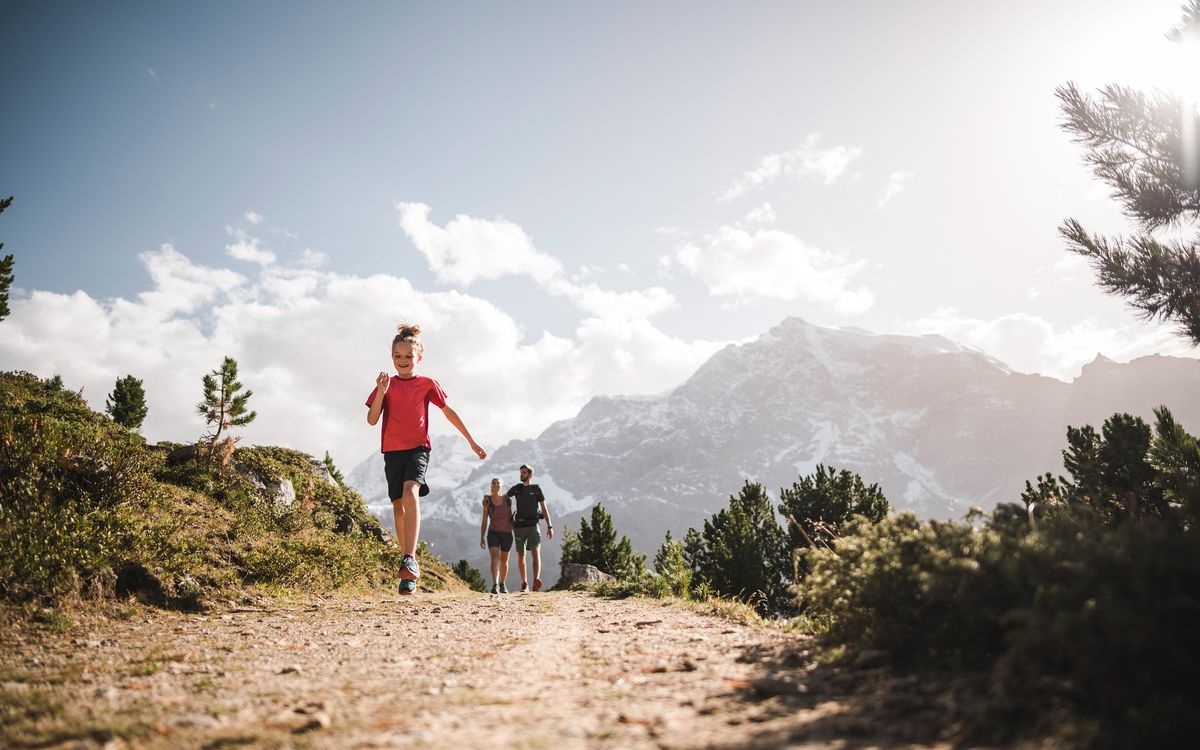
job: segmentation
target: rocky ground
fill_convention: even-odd
[[[337,748],[434,747],[569,748],[950,747],[930,739],[947,735],[947,690],[888,675],[868,658],[847,670],[816,666],[803,636],[731,619],[701,608],[641,599],[614,600],[563,592],[490,596],[473,592],[230,607],[195,615],[130,606],[72,622],[44,613],[40,622],[9,618],[0,634],[0,745],[5,747],[166,748],[296,747]]]

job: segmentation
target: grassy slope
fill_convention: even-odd
[[[152,445],[87,407],[81,398],[59,384],[22,373],[2,373],[0,381],[0,602],[48,604],[134,595],[150,603],[191,609],[216,598],[236,598],[250,588],[280,592],[316,592],[340,589],[389,590],[394,584],[399,552],[356,493],[335,483],[320,464],[299,451],[272,447],[239,448],[219,461],[203,456],[189,446]],[[444,563],[424,553],[422,587],[433,590],[466,588]],[[281,480],[291,481],[297,499],[287,508],[273,501],[271,489]]]

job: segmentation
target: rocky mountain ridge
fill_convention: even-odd
[[[656,396],[598,396],[587,403],[576,417],[555,423],[535,439],[507,442],[480,465],[459,437],[438,439],[430,482],[435,491],[423,502],[424,534],[446,560],[483,558],[478,546],[479,499],[493,475],[515,483],[517,465],[533,463],[556,522],[577,526],[577,518],[599,501],[612,513],[618,529],[641,551],[652,554],[669,528],[676,537],[724,506],[745,480],[761,482],[773,493],[823,464],[858,472],[866,482],[880,484],[893,507],[927,517],[959,517],[970,507],[1017,501],[1025,480],[1047,471],[1060,472],[1066,425],[1095,424],[1120,410],[1151,419],[1154,406],[1167,404],[1187,429],[1200,424],[1200,360],[1149,356],[1121,365],[1099,355],[1072,383],[1014,372],[995,359],[939,336],[877,335],[858,330],[823,328],[793,317],[754,341],[721,349],[679,387]],[[390,506],[373,481],[382,484],[382,469],[368,466],[378,455],[351,472],[350,481],[377,512]],[[557,542],[546,549],[551,578],[557,575]]]

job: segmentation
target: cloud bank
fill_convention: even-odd
[[[201,378],[229,354],[239,360],[240,380],[255,393],[250,406],[258,412],[258,420],[239,431],[246,443],[285,445],[320,456],[328,449],[343,468],[351,468],[378,447],[378,429],[366,425],[364,402],[379,371],[391,372],[390,343],[398,321],[418,321],[425,327],[426,356],[419,372],[438,378],[472,431],[489,449],[514,438],[533,437],[555,420],[572,416],[596,394],[660,392],[680,383],[725,342],[687,341],[664,334],[645,319],[674,302],[663,290],[620,292],[573,284],[550,272],[543,277],[546,286],[571,296],[583,313],[572,337],[526,333],[510,315],[491,302],[458,290],[434,291],[417,288],[408,279],[385,274],[357,278],[321,269],[319,254],[308,254],[295,265],[259,262],[268,251],[247,234],[228,247],[230,256],[251,262],[244,272],[196,264],[169,243],[138,256],[149,277],[149,288],[132,299],[97,299],[82,291],[67,295],[38,290],[10,301],[12,313],[0,328],[0,361],[5,369],[28,370],[44,377],[58,374],[100,411],[117,378],[131,373],[144,381],[150,411],[142,431],[150,440],[195,441],[206,429],[193,407],[201,395]],[[472,231],[443,247],[445,268],[455,269],[474,232],[493,233],[498,223],[467,220],[458,224]],[[514,224],[500,234],[535,261],[538,256]],[[442,418],[433,417],[433,431],[452,435],[454,429]]]

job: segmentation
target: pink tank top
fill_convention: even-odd
[[[488,505],[489,513],[489,530],[495,532],[513,532],[511,513],[511,504],[508,497],[502,497],[501,504],[496,504],[489,495],[485,495],[485,501]]]

